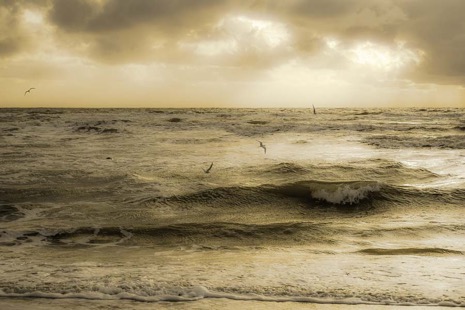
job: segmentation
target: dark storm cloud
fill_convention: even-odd
[[[18,19],[19,5],[13,1],[4,1],[0,3],[0,57],[8,56],[20,51],[25,44],[25,39],[23,35],[22,35],[18,26]]]
[[[318,35],[322,36],[333,35],[343,39],[351,40],[356,39],[383,39],[392,38],[395,32],[397,27],[404,17],[401,9],[390,1],[380,0],[348,0],[344,1],[338,0],[317,0],[313,1],[295,0],[288,2],[284,2],[274,9],[273,14],[277,15],[286,20],[297,29],[311,31]]]
[[[20,40],[15,40],[17,39],[10,37],[6,37],[8,38],[4,38],[0,39],[0,57],[5,56],[11,55],[20,50]]]
[[[50,18],[53,23],[60,28],[67,31],[86,31],[89,24],[98,12],[99,7],[97,2],[88,0],[71,0],[67,1],[52,1],[52,8],[49,13]]]
[[[448,0],[444,1],[424,0],[420,1],[416,0],[410,1],[403,0],[398,2],[407,15],[408,20],[400,30],[401,35],[424,50],[426,53],[425,62],[418,74],[426,78],[444,79],[445,82],[451,79],[461,80],[465,84],[465,20],[462,13],[465,12],[465,1],[459,0]]]
[[[153,60],[163,61],[177,57],[181,57],[176,49],[176,44],[179,40],[196,31],[200,31],[210,24],[216,22],[225,11],[226,1],[210,0],[198,0],[194,1],[180,0],[159,0],[155,1],[135,0],[111,0],[100,2],[88,0],[71,0],[65,1],[51,0],[52,7],[48,14],[49,20],[65,34],[62,38],[68,46],[79,45],[88,45],[88,56],[104,62],[116,63],[121,62],[143,62]]]
[[[47,6],[45,0],[33,0],[29,1],[13,0],[0,0],[0,58],[11,56],[26,49],[31,47],[33,39],[25,30],[21,28],[20,20],[24,8],[29,7],[27,8],[41,9]]]
[[[141,25],[141,24],[163,26],[165,31],[169,31],[178,28],[195,25],[204,19],[216,9],[222,5],[225,1],[213,0],[198,0],[194,1],[180,0],[158,0],[154,1],[138,0],[114,0],[104,1],[101,5],[99,2],[90,0],[70,0],[66,1],[54,0],[52,8],[49,14],[51,20],[58,26],[63,29],[70,31],[80,31],[93,33],[117,31]]]
[[[279,3],[270,7],[281,10],[286,11],[295,16],[302,16],[308,18],[333,18],[347,13],[355,9],[359,1],[355,0],[346,0],[342,1],[338,0],[316,0],[312,1],[296,0],[289,1],[269,1],[272,2]]]

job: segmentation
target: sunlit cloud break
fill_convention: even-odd
[[[350,44],[341,44],[341,42],[333,38],[325,38],[325,43],[329,49],[345,57],[355,64],[363,65],[368,67],[386,71],[400,70],[404,68],[420,64],[425,54],[423,51],[416,49],[411,49],[407,47],[406,42],[396,42],[396,44],[392,46],[383,45],[368,41],[352,43]]]
[[[359,43],[348,50],[348,57],[354,62],[363,65],[371,66],[377,68],[388,71],[392,70],[401,69],[407,66],[420,64],[424,53],[422,51],[407,49],[404,42],[399,42],[393,47],[384,46],[367,41],[368,42]]]
[[[197,41],[192,40],[180,43],[180,47],[191,49],[198,55],[207,56],[228,56],[240,53],[246,53],[252,50],[265,53],[288,46],[291,40],[291,35],[284,24],[267,20],[255,19],[251,17],[240,15],[231,15],[220,20],[215,26],[213,32],[213,38],[202,39]]]

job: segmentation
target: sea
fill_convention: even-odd
[[[310,309],[352,306],[369,307],[465,307],[465,108],[420,109],[416,108],[330,108],[304,109],[52,109],[1,108],[0,118],[0,308],[5,309],[281,309]]]

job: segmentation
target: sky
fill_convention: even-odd
[[[0,107],[290,107],[457,107],[465,107],[465,0],[171,0],[0,0]],[[25,90],[35,88],[25,95]]]

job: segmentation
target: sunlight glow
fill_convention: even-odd
[[[388,71],[399,69],[412,64],[420,64],[422,53],[406,48],[404,43],[400,42],[394,47],[390,47],[377,44],[367,41],[356,45],[352,48],[348,50],[348,58],[353,62],[362,65],[364,65],[383,70]]]
[[[329,49],[333,50],[337,49],[337,48],[340,43],[337,39],[331,38],[325,38],[324,40],[326,44]]]
[[[25,23],[35,25],[39,25],[43,24],[44,18],[42,14],[40,12],[28,10],[25,10],[23,14],[23,18]]]
[[[218,39],[213,39],[194,42],[182,43],[181,47],[193,49],[197,54],[205,56],[218,56],[232,54],[252,48],[253,49],[266,51],[285,47],[291,41],[291,36],[284,24],[268,20],[255,19],[250,17],[240,15],[236,16],[229,16],[221,20],[216,26],[216,30],[219,35]]]
[[[350,63],[364,66],[368,69],[374,69],[387,72],[392,71],[399,70],[412,65],[416,65],[420,64],[424,55],[423,51],[408,48],[406,42],[396,42],[393,46],[383,45],[369,41],[359,42],[342,42],[336,38],[331,37],[322,38],[329,52],[339,55],[350,61]]]
[[[242,36],[250,36],[261,41],[270,48],[274,48],[287,42],[290,40],[290,35],[283,24],[267,20],[254,19],[246,16],[231,16],[233,17],[228,17],[220,22],[220,27],[222,27],[232,34]]]

